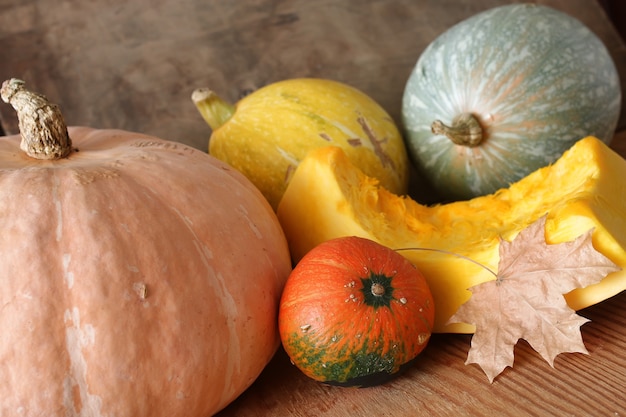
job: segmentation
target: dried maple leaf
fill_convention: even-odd
[[[570,242],[555,244],[546,244],[544,230],[546,220],[544,216],[520,232],[512,242],[500,240],[499,253],[500,257],[496,279],[471,287],[472,297],[450,318],[449,323],[470,323],[476,326],[466,364],[474,363],[481,367],[491,382],[508,366],[512,367],[514,359],[514,347],[519,339],[524,339],[553,367],[554,358],[560,353],[571,352],[587,353],[579,327],[589,320],[578,315],[567,304],[563,295],[576,288],[587,286],[598,282],[608,274],[621,269],[593,247],[591,238],[592,230]]]

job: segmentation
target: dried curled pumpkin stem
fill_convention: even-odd
[[[431,125],[431,129],[434,134],[440,135],[444,135],[450,139],[454,144],[472,147],[478,146],[482,142],[484,137],[482,127],[476,118],[476,117],[469,113],[464,113],[454,118],[450,127],[439,120],[435,120]]]
[[[36,159],[51,160],[64,158],[71,152],[72,147],[65,122],[58,106],[52,103],[44,96],[27,90],[24,86],[24,81],[13,78],[3,82],[0,92],[0,96],[4,102],[11,104],[17,113],[20,132],[22,139],[20,147],[27,155]]]

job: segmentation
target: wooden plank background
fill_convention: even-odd
[[[452,25],[482,10],[515,1],[491,0],[259,0],[218,1],[164,0],[55,0],[0,0],[0,78],[24,78],[30,87],[60,104],[68,124],[139,131],[205,149],[210,132],[189,98],[194,88],[207,85],[233,102],[251,90],[281,79],[305,76],[324,77],[346,82],[372,96],[398,121],[403,87],[421,51],[438,35]],[[558,356],[553,369],[524,342],[516,347],[516,362],[490,385],[479,367],[464,365],[471,337],[466,335],[435,335],[415,368],[385,386],[363,389],[329,387],[307,379],[292,366],[281,350],[255,384],[219,416],[244,416],[356,417],[365,416],[626,416],[626,292],[611,299],[580,313],[592,320],[581,329],[590,355],[568,354]],[[619,69],[623,94],[626,83],[626,47],[603,9],[595,0],[541,0],[533,2],[552,6],[582,20],[604,41]],[[17,122],[11,107],[0,102],[0,124],[7,133],[17,133]],[[626,118],[623,110],[614,147],[626,157]]]
[[[139,131],[205,149],[210,132],[191,103],[190,96],[195,87],[208,86],[232,101],[254,88],[282,79],[303,76],[325,77],[349,83],[373,97],[398,121],[404,85],[421,51],[438,35],[452,25],[480,11],[514,1],[490,0],[291,0],[200,1],[184,0],[129,0],[121,2],[106,0],[0,0],[0,76],[3,80],[12,77],[24,78],[31,88],[44,94],[61,105],[68,124]],[[605,42],[618,66],[622,79],[626,81],[626,51],[623,43],[601,7],[593,0],[542,0],[534,2],[551,6],[574,16],[586,24]],[[15,117],[11,108],[3,104],[0,108],[0,119],[7,133],[17,133]],[[623,116],[619,130],[626,126]]]

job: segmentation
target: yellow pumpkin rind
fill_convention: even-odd
[[[429,248],[450,252],[467,257],[493,270],[497,270],[499,238],[511,240],[523,229],[543,215],[547,215],[546,239],[549,244],[573,240],[593,227],[593,246],[622,268],[626,267],[626,205],[622,197],[626,192],[626,183],[619,180],[626,177],[626,161],[597,138],[587,137],[579,141],[554,164],[540,169],[512,185],[493,194],[464,201],[426,207],[409,198],[396,195],[381,187],[375,179],[368,177],[351,164],[340,149],[324,148],[313,151],[298,167],[276,212],[288,240],[292,257],[296,262],[309,250],[325,240],[346,235],[355,235],[371,239],[391,248]],[[448,320],[471,295],[467,289],[482,282],[493,279],[493,275],[480,266],[460,257],[435,251],[403,250],[402,254],[418,266],[429,282],[437,309],[434,332],[474,333],[474,325],[460,323],[447,325]],[[623,270],[609,275],[598,284],[570,292],[565,296],[569,306],[578,310],[602,301],[626,289],[626,274]]]

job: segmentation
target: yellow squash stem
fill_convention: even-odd
[[[474,326],[464,323],[447,325],[447,321],[471,295],[467,288],[495,278],[487,269],[497,271],[499,256],[498,250],[500,238],[510,241],[523,229],[546,214],[546,239],[549,244],[571,241],[591,229],[594,247],[622,268],[626,267],[626,179],[626,161],[597,138],[589,137],[579,141],[554,164],[538,170],[507,188],[490,195],[442,205],[426,206],[389,192],[350,163],[341,149],[328,147],[312,151],[299,165],[279,205],[277,213],[288,240],[294,262],[319,243],[336,237],[352,235],[368,238],[394,249],[407,248],[429,248],[434,250],[407,250],[399,251],[420,269],[428,281],[435,301],[435,332],[473,333]],[[626,271],[622,270],[608,275],[598,284],[573,291],[565,295],[568,304],[575,311],[604,300],[626,289]]]
[[[233,115],[236,107],[228,103],[211,90],[206,88],[197,88],[192,94],[192,100],[200,114],[212,130],[216,130],[229,120]]]

